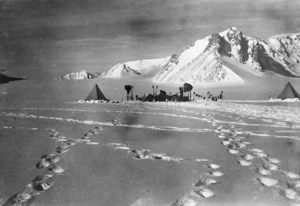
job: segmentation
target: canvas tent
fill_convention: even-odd
[[[278,99],[282,99],[295,98],[299,98],[300,100],[300,96],[297,92],[293,87],[289,81],[284,88],[283,90],[278,97]]]
[[[22,78],[10,77],[0,73],[0,84],[4,84],[9,82],[12,81],[20,80],[24,80],[24,78]]]
[[[96,83],[94,87],[88,96],[86,97],[85,101],[94,100],[100,100],[109,101],[104,95]]]

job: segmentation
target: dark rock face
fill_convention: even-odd
[[[231,57],[235,56],[235,60],[239,62],[245,64],[251,58],[253,63],[257,62],[258,68],[254,68],[263,72],[266,71],[272,71],[279,74],[286,76],[293,77],[297,77],[292,71],[296,69],[292,62],[288,59],[293,51],[294,47],[290,45],[294,45],[294,40],[288,36],[284,40],[278,39],[280,46],[278,50],[274,50],[269,44],[266,40],[257,39],[246,37],[237,29],[233,27],[234,28],[229,29],[226,34],[222,37],[219,33],[212,34],[208,45],[205,50],[214,47],[216,48],[218,53],[222,56]],[[279,54],[285,55],[281,59],[282,63],[278,62],[276,59]],[[296,60],[295,63],[300,62]],[[265,46],[268,50],[267,53]]]
[[[239,52],[240,56],[240,60],[243,64],[244,63],[247,61],[248,61],[249,58],[248,49],[249,48],[248,43],[249,41],[245,38],[243,37],[245,36],[241,36],[241,43],[240,41],[241,48]]]
[[[262,71],[272,71],[279,74],[286,76],[292,77],[296,77],[295,75],[290,72],[286,70],[285,70],[284,66],[279,63],[275,61],[270,57],[266,54],[265,50],[261,50],[263,49],[259,50],[258,49],[258,54],[259,58],[257,58],[257,62],[261,65]]]
[[[179,62],[179,54],[173,54],[168,62],[163,68],[164,68],[163,71],[167,71],[176,66]]]
[[[217,33],[214,33],[210,38],[209,42],[207,46],[204,51],[206,51],[211,48],[213,47],[217,48],[218,53],[223,56],[231,57],[231,46],[229,42],[228,42],[222,37]]]
[[[141,75],[141,73],[133,69],[127,65],[125,64],[123,64],[123,69],[127,72],[131,71],[137,75]]]
[[[265,50],[264,48],[261,44],[257,43],[257,44],[253,46],[252,51],[252,56],[254,60],[255,61],[259,62],[261,57],[264,52],[265,54]]]
[[[169,62],[176,64],[178,64],[179,60],[179,55],[177,54],[173,54],[171,57],[170,61]]]
[[[231,28],[226,35],[231,45],[232,44],[234,46],[239,47],[238,52],[239,56],[239,60],[241,63],[245,63],[249,58],[248,51],[249,46],[248,45],[248,39],[247,39],[243,36],[242,32],[235,28]]]
[[[224,39],[224,38],[220,36],[219,45],[218,51],[221,55],[229,57],[233,56],[231,54],[231,52],[232,49],[230,43]]]

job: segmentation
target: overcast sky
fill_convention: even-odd
[[[120,61],[133,60],[143,58],[153,58],[167,56],[191,44],[196,40],[216,32],[220,32],[230,27],[235,26],[241,30],[245,35],[256,37],[269,37],[280,33],[300,32],[300,0],[294,0],[0,0],[0,40],[2,52],[0,54],[6,53],[12,46],[4,42],[13,41],[23,44],[27,41],[33,42],[52,41],[63,44],[81,44],[77,53],[72,50],[64,53],[65,58],[80,61],[101,63],[104,70]],[[82,47],[90,48],[90,52],[85,49],[82,56]],[[34,52],[37,47],[30,46],[30,51]],[[12,62],[16,57],[9,56]],[[47,53],[48,56],[55,55]]]
[[[150,38],[159,38],[160,35],[168,35],[172,32],[197,32],[200,36],[208,33],[204,30],[217,32],[227,27],[234,25],[243,30],[251,35],[255,34],[263,36],[267,36],[279,33],[290,32],[299,32],[300,15],[299,14],[300,2],[296,0],[183,0],[74,0],[0,0],[1,4],[1,30],[11,28],[34,27],[55,27],[76,25],[80,27],[85,28],[91,33],[85,36],[105,37],[109,36],[112,37],[128,35],[137,36],[144,36]]]

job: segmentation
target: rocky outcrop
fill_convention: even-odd
[[[56,78],[56,80],[62,79],[69,80],[75,80],[92,79],[97,78],[101,76],[103,76],[106,74],[102,72],[103,73],[90,73],[85,70],[83,70],[79,72],[70,73]]]

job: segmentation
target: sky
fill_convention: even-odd
[[[22,76],[26,76],[27,71],[42,74],[56,75],[79,70],[84,68],[93,71],[106,71],[119,62],[139,59],[164,57],[180,51],[192,44],[197,40],[214,33],[220,32],[230,27],[235,26],[248,36],[265,38],[282,33],[300,33],[300,0],[294,0],[164,0],[0,0],[0,68],[9,71],[13,70]]]

